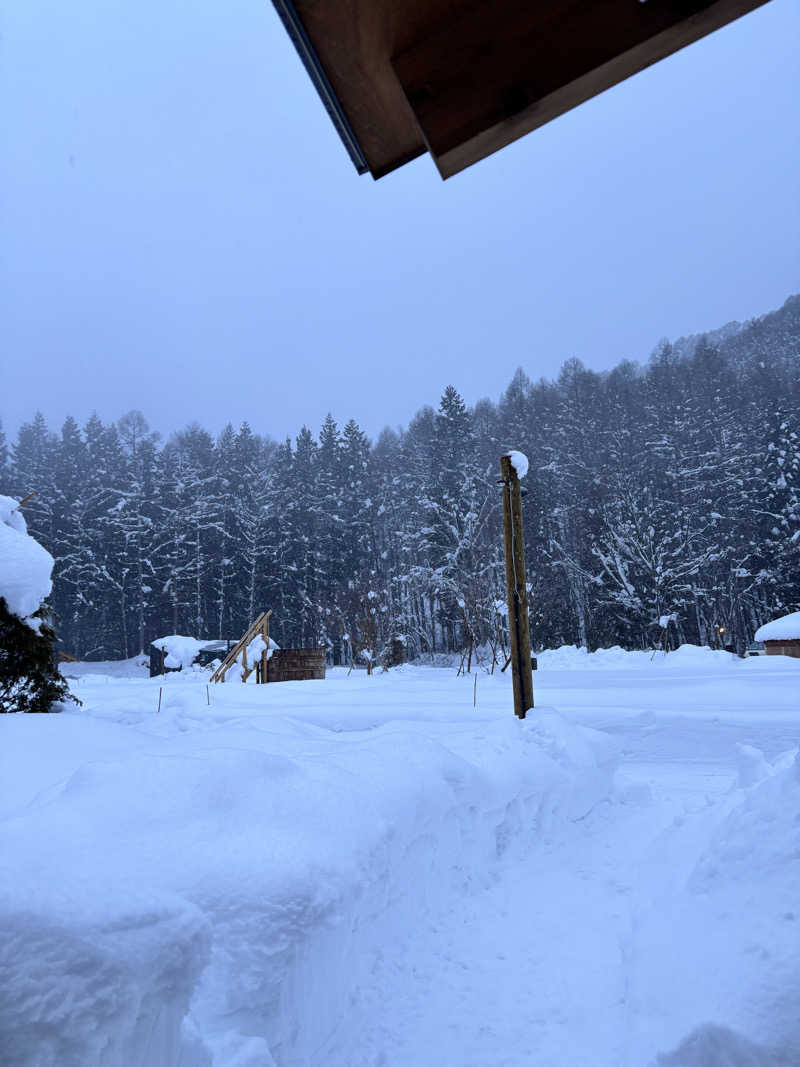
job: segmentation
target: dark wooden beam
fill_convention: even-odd
[[[560,0],[540,4],[527,0],[471,0],[452,17],[425,32],[416,42],[393,57],[392,65],[442,177],[447,178],[592,97],[767,2],[762,0]]]

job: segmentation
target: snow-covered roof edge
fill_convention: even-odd
[[[765,624],[755,632],[755,641],[790,640],[800,640],[800,611],[796,611]]]

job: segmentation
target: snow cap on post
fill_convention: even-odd
[[[529,462],[525,454],[519,451],[511,450],[504,454],[510,459],[511,464],[520,480],[526,476],[529,468]]]

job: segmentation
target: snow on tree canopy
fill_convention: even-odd
[[[529,462],[527,456],[520,451],[512,450],[504,454],[509,458],[514,469],[519,479],[523,479],[527,474],[529,467]]]
[[[755,634],[755,640],[760,642],[778,640],[800,640],[800,610],[772,621],[760,627]]]
[[[27,527],[16,500],[0,494],[0,595],[5,599],[8,610],[38,633],[41,623],[32,617],[49,595],[52,588],[51,575],[54,563],[53,557],[32,537],[27,533]]]

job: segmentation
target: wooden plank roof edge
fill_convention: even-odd
[[[428,148],[424,146],[412,152],[401,156],[393,160],[384,167],[376,168],[372,173],[373,178],[377,180],[428,153]]]
[[[271,0],[359,175],[369,171],[376,180],[429,152],[443,180],[746,13],[764,5],[769,0],[657,0],[653,4],[631,0],[598,0],[587,5],[574,0],[555,0],[535,6],[527,0]],[[581,29],[584,53],[592,37],[592,19],[613,7],[603,41],[617,48],[611,53],[598,45],[583,66],[574,59],[581,49],[550,48],[547,55],[573,55],[573,62],[561,65],[560,79],[527,69],[514,43],[532,37],[538,7],[553,8],[565,35],[583,7],[590,10]],[[475,53],[492,92],[475,92],[475,66],[463,59]],[[510,33],[509,16],[521,21],[526,34]],[[426,28],[425,12],[442,15]],[[492,17],[502,28],[495,46]],[[641,35],[632,35],[636,20],[643,22]]]
[[[273,5],[285,28],[301,60],[359,175],[370,171],[365,155],[313,46],[306,30],[291,0],[272,0]]]

